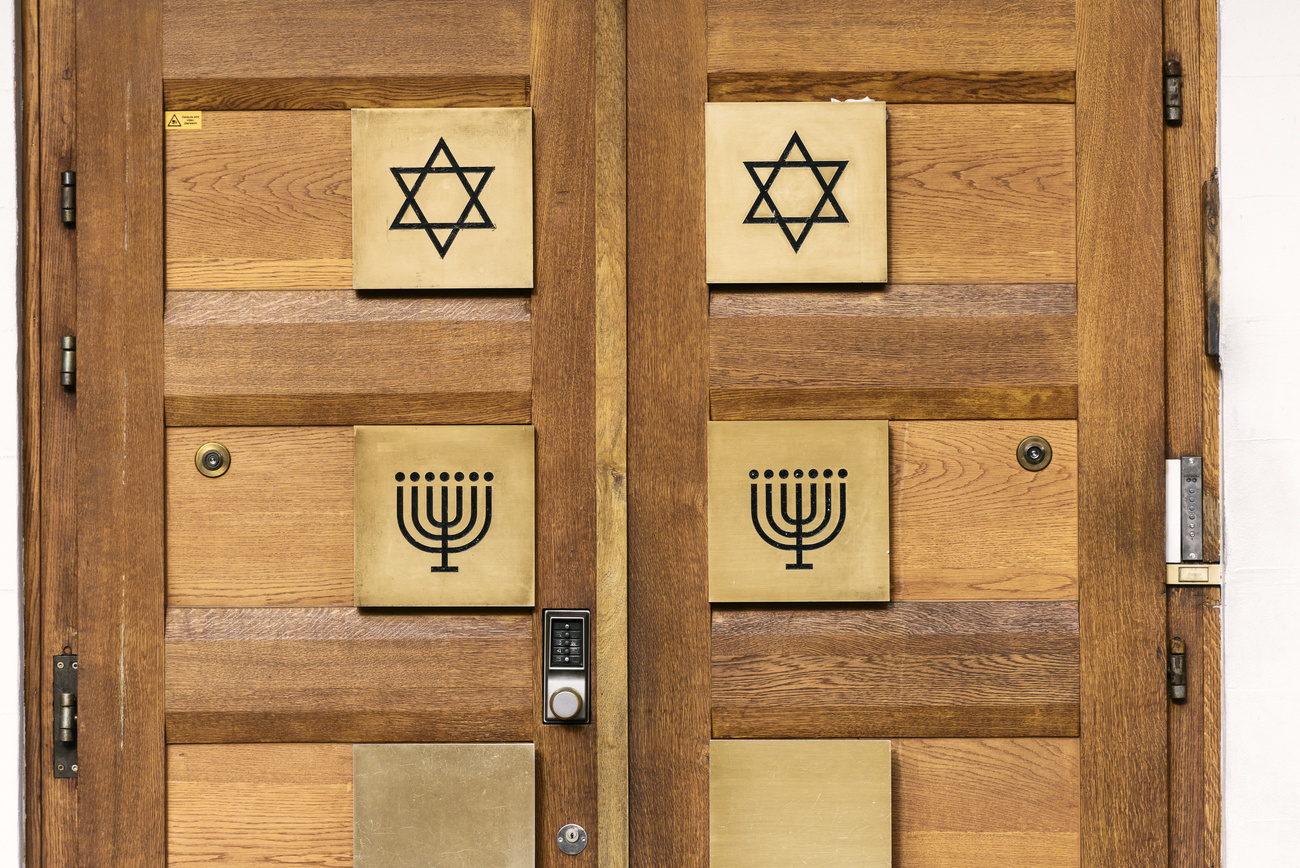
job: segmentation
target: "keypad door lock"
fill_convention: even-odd
[[[590,610],[544,610],[543,615],[546,642],[545,675],[545,706],[543,720],[545,724],[585,724],[590,722],[589,693],[590,649]]]

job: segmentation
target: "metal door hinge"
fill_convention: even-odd
[[[1186,643],[1179,637],[1175,637],[1170,640],[1168,660],[1168,687],[1170,699],[1175,702],[1181,702],[1186,700],[1188,695],[1186,665]]]
[[[74,226],[76,221],[76,173],[72,171],[63,171],[61,175],[61,220],[64,225]]]
[[[76,336],[62,336],[61,343],[60,384],[66,389],[71,391],[75,390],[77,365],[76,352]]]
[[[77,656],[70,653],[70,648],[64,648],[65,653],[54,657],[53,680],[54,714],[53,769],[55,778],[74,778],[78,776],[77,739],[78,718],[77,697]]]
[[[1182,87],[1182,69],[1180,61],[1176,59],[1167,59],[1164,64],[1164,117],[1166,125],[1173,126],[1181,126],[1183,114]]]

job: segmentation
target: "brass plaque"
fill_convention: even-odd
[[[354,559],[356,606],[439,606],[443,607],[532,606],[534,599],[534,439],[532,426],[357,426],[354,441]]]
[[[534,745],[530,744],[371,744],[354,746],[354,865],[358,868],[485,868],[526,868],[534,865],[535,803]]]
[[[434,108],[426,109],[352,109],[353,259],[354,289],[530,288],[533,284],[532,235],[532,117],[530,108]]]
[[[888,423],[884,421],[788,421],[780,422],[709,422],[709,585],[711,602],[775,602],[876,601],[889,599],[889,498]]]
[[[711,103],[706,105],[706,248],[707,278],[710,283],[883,282],[887,280],[885,107],[883,103],[800,103]]]
[[[710,868],[754,868],[758,866],[817,866],[821,868],[888,868],[891,864],[891,757],[889,741],[839,740],[714,740],[710,742]]]

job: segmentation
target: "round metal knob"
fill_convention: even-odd
[[[549,703],[552,714],[558,719],[567,720],[574,718],[581,712],[583,704],[581,696],[574,690],[570,688],[563,688],[553,693]]]

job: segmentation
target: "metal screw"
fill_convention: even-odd
[[[65,665],[62,661],[60,661],[56,663],[56,668],[61,669],[63,669]]]
[[[78,771],[78,765],[74,763],[71,767],[71,771],[76,772]]]

